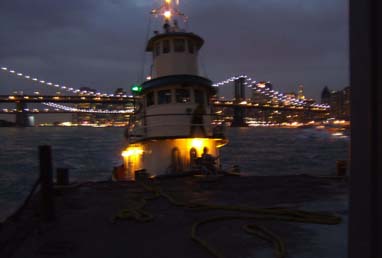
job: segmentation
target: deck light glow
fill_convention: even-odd
[[[196,139],[192,139],[191,142],[191,146],[196,149],[200,149],[203,148],[204,143],[203,139],[202,139],[194,138]]]
[[[122,157],[126,158],[132,156],[142,155],[143,153],[143,149],[139,147],[130,147],[128,148],[124,151],[122,153]]]

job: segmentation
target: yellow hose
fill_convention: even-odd
[[[272,208],[257,208],[245,206],[225,205],[208,204],[189,201],[178,201],[170,194],[165,192],[159,187],[150,186],[144,182],[140,182],[141,187],[154,195],[150,197],[141,198],[137,204],[130,208],[124,209],[116,215],[113,221],[125,219],[130,220],[135,220],[139,222],[148,222],[153,220],[154,216],[144,210],[147,201],[163,197],[176,207],[181,207],[191,209],[198,211],[217,210],[252,214],[250,215],[230,215],[214,217],[195,222],[192,226],[191,235],[192,240],[200,245],[215,257],[220,258],[224,257],[220,253],[213,248],[204,240],[197,235],[198,228],[202,225],[218,221],[229,220],[273,220],[304,223],[335,225],[341,223],[341,218],[335,215],[324,213],[301,211],[303,210],[292,210],[278,207]],[[274,252],[276,258],[281,258],[285,257],[286,253],[285,245],[281,238],[264,227],[253,224],[248,224],[243,226],[245,232],[263,239],[273,244]]]
[[[199,226],[207,224],[214,222],[226,220],[244,220],[265,219],[261,216],[216,216],[218,217],[213,217],[200,221],[194,223],[192,227],[191,234],[191,238],[196,242],[206,249],[209,253],[215,257],[219,258],[223,258],[224,256],[216,250],[210,246],[206,241],[197,236],[197,230]],[[285,244],[278,236],[264,227],[253,224],[248,224],[243,226],[243,229],[249,234],[254,235],[269,242],[273,243],[274,247],[275,257],[278,258],[284,258],[286,254]]]

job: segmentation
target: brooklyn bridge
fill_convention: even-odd
[[[246,75],[239,75],[213,84],[217,93],[221,87],[231,87],[233,92],[233,99],[227,99],[218,95],[210,96],[213,108],[217,117],[230,121],[232,126],[247,126],[246,119],[251,118],[278,122],[295,121],[307,121],[328,119],[330,106],[323,104],[318,104],[313,100],[309,100],[304,97],[283,93],[273,89],[271,82],[259,82]],[[21,79],[30,81],[34,85],[42,85],[54,88],[61,91],[65,91],[65,94],[48,95],[44,95],[39,92],[33,95],[20,94],[0,95],[0,102],[3,106],[0,110],[0,114],[16,115],[16,125],[22,127],[29,126],[28,117],[37,114],[63,114],[67,113],[78,114],[82,113],[89,114],[116,115],[124,115],[127,120],[135,111],[138,107],[141,99],[138,92],[134,92],[134,88],[140,87],[138,86],[132,87],[132,95],[128,95],[124,92],[112,94],[86,89],[77,89],[43,80],[27,75],[2,66],[1,71],[5,74]],[[246,95],[246,88],[248,88],[252,94],[248,98]],[[29,108],[29,104],[38,104],[37,107]]]

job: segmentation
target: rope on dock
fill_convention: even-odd
[[[341,223],[341,218],[336,215],[326,213],[302,211],[276,207],[272,208],[257,208],[244,206],[224,205],[220,205],[197,202],[191,200],[185,201],[176,200],[171,194],[167,193],[159,186],[151,186],[142,181],[139,185],[154,196],[141,198],[135,206],[123,210],[114,217],[113,221],[126,219],[129,220],[133,219],[139,222],[148,222],[154,219],[153,215],[144,210],[147,201],[163,197],[174,206],[193,210],[194,211],[207,211],[216,210],[252,214],[250,215],[243,215],[217,216],[194,222],[191,231],[191,239],[208,251],[211,255],[217,258],[225,257],[216,250],[206,241],[201,238],[197,233],[200,226],[220,221],[231,220],[241,220],[245,221],[252,220],[271,220],[293,222],[316,224],[335,225]],[[284,258],[286,254],[286,249],[283,240],[277,235],[265,227],[252,224],[247,224],[243,226],[244,231],[249,234],[267,241],[273,244],[275,258]]]
[[[146,211],[144,209],[147,203],[147,201],[153,200],[159,198],[160,196],[158,192],[153,192],[154,194],[153,196],[140,198],[132,207],[123,209],[113,218],[112,217],[112,222],[114,223],[118,220],[135,220],[141,223],[144,223],[152,221],[154,219],[154,215],[153,215]],[[148,188],[142,187],[147,191],[148,191]]]
[[[224,256],[216,250],[209,245],[208,242],[197,236],[197,230],[199,226],[219,221],[230,220],[253,220],[268,219],[263,216],[219,216],[217,217],[213,217],[200,221],[194,223],[192,227],[191,236],[192,239],[208,251],[212,256],[219,258],[223,258]],[[253,224],[247,224],[243,226],[243,230],[247,233],[254,236],[272,243],[274,247],[275,258],[284,258],[286,254],[286,250],[285,245],[282,239],[277,235],[264,227]]]

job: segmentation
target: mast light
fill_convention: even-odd
[[[175,16],[177,16],[182,17],[185,23],[188,21],[188,18],[184,13],[180,12],[178,8],[180,4],[180,0],[164,0],[162,5],[158,8],[151,10],[151,14],[155,16],[156,17],[161,16],[166,20],[164,21],[168,22]]]
[[[166,19],[170,19],[172,15],[172,12],[169,10],[164,12],[164,16]]]

